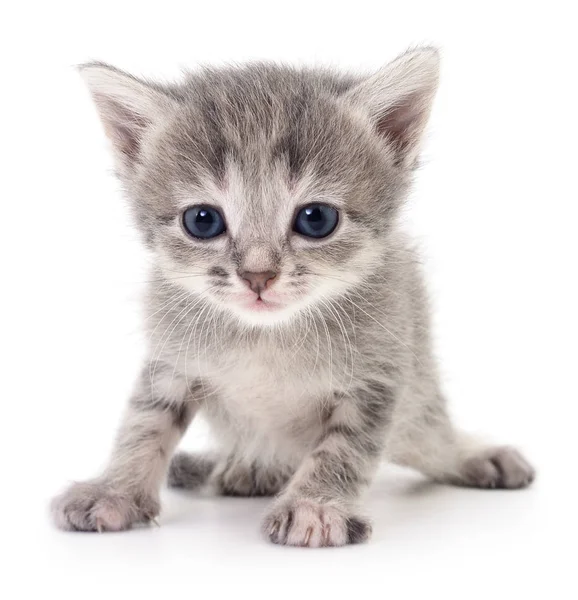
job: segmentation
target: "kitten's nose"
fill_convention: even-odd
[[[260,295],[276,277],[276,273],[272,271],[254,272],[245,271],[240,273],[240,277],[245,281],[252,291]]]

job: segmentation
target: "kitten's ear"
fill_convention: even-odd
[[[392,143],[396,153],[398,162],[409,167],[413,166],[417,158],[422,134],[428,119],[434,97],[437,89],[439,76],[439,53],[435,48],[425,47],[404,53],[375,74],[351,89],[347,94],[349,102],[368,113],[377,133],[385,137]]]
[[[97,108],[106,133],[112,143],[117,157],[123,166],[130,167],[138,157],[143,137],[148,127],[160,118],[175,100],[163,92],[161,88],[145,82],[109,65],[102,63],[89,63],[80,66],[79,71],[88,86]]]

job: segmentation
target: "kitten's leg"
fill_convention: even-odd
[[[251,497],[256,496],[273,496],[280,492],[292,473],[289,469],[280,465],[276,466],[266,466],[255,463],[248,464],[233,455],[219,461],[216,457],[191,453],[180,452],[173,457],[169,468],[168,483],[169,487],[192,490],[200,487],[210,481],[214,486],[218,494],[229,496]]]
[[[377,382],[368,382],[350,397],[344,398],[334,410],[325,424],[323,433],[314,450],[307,456],[265,518],[262,531],[273,543],[286,545],[315,547],[334,546],[363,542],[370,537],[371,527],[368,521],[358,515],[357,505],[361,491],[369,484],[379,461],[394,401],[394,393],[389,387]]]
[[[525,458],[514,448],[507,446],[494,446],[486,444],[468,435],[455,430],[448,416],[444,401],[440,394],[435,394],[429,403],[417,402],[412,404],[419,408],[419,412],[409,418],[402,420],[400,426],[393,430],[387,441],[386,453],[389,459],[396,463],[414,468],[437,481],[459,485],[482,488],[497,488],[514,489],[526,487],[532,482],[535,476],[535,471]]]
[[[155,376],[151,379],[148,366],[143,370],[131,399],[116,441],[111,459],[103,474],[94,480],[73,484],[52,502],[52,511],[56,523],[61,529],[89,531],[113,531],[125,529],[135,523],[153,520],[159,514],[159,491],[171,456],[179,440],[191,421],[197,406],[185,380],[174,373],[171,365],[159,365],[154,368]]]

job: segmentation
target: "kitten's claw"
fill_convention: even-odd
[[[306,535],[304,542],[304,546],[308,546],[313,532],[313,527],[309,527],[307,530]]]
[[[273,525],[269,533],[269,537],[273,542],[273,539],[277,534],[279,530],[280,526],[280,522],[278,521],[276,521]]]
[[[269,540],[275,544],[308,547],[316,547],[339,546],[366,541],[370,537],[371,527],[367,521],[358,517],[353,517],[343,510],[330,505],[317,503],[304,499],[280,499],[273,507],[265,519],[263,529]]]

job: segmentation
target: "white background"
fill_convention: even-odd
[[[1,112],[2,408],[1,432],[2,506],[0,595],[4,598],[120,598],[253,596],[266,597],[422,598],[426,593],[451,598],[576,597],[576,453],[578,336],[576,136],[578,132],[576,21],[571,2],[326,2],[302,1],[128,2],[100,1],[3,3],[0,60],[2,64]],[[181,67],[258,58],[374,69],[411,45],[423,42],[439,44],[443,53],[442,79],[416,188],[405,221],[421,240],[434,302],[437,348],[453,413],[462,426],[520,446],[536,464],[540,476],[530,491],[487,492],[428,485],[412,474],[384,469],[368,497],[368,507],[374,518],[374,538],[365,546],[313,551],[272,547],[259,537],[259,521],[267,501],[209,498],[165,492],[161,527],[104,535],[62,533],[53,529],[45,510],[50,497],[70,480],[90,477],[102,466],[140,359],[143,341],[139,333],[139,290],[146,277],[146,259],[129,222],[95,110],[72,65],[97,58],[142,75],[176,78]],[[195,425],[185,445],[203,444],[207,434]]]

